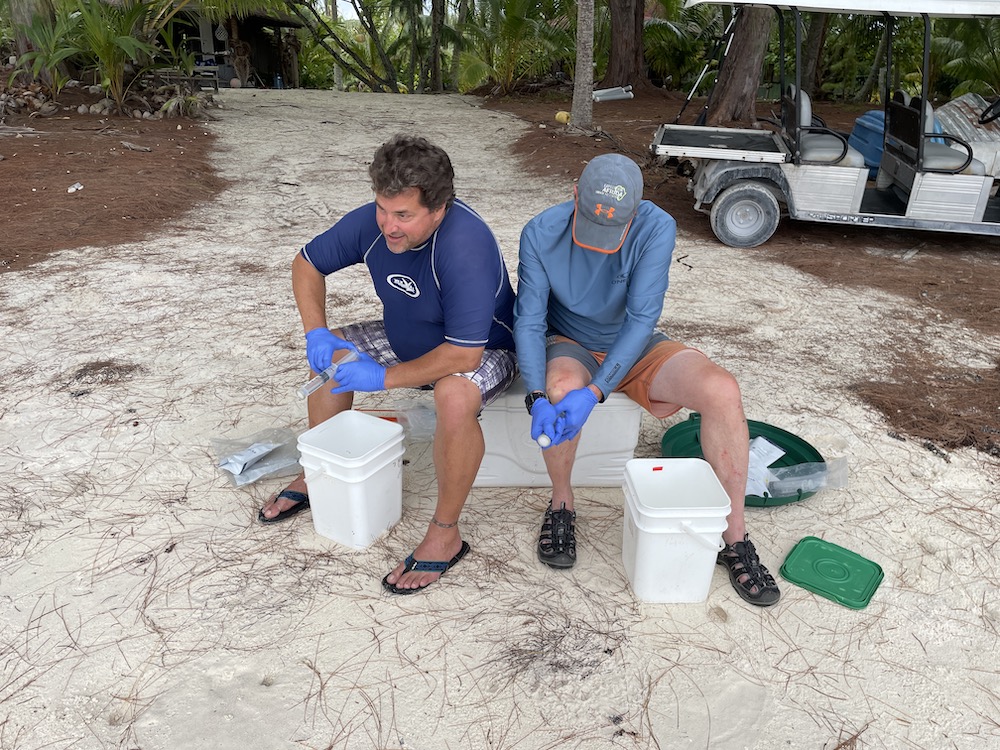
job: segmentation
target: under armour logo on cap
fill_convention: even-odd
[[[576,189],[576,208],[573,221],[573,237],[576,244],[584,248],[606,253],[613,253],[620,249],[642,198],[643,183],[641,170],[632,160],[619,154],[603,154],[591,160],[582,173]]]

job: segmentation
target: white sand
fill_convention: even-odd
[[[304,346],[289,283],[288,263],[299,246],[371,195],[365,168],[376,146],[395,131],[418,131],[446,147],[456,165],[459,193],[495,227],[513,273],[520,227],[534,213],[569,196],[571,185],[529,178],[506,153],[525,125],[467,98],[223,91],[218,164],[233,186],[149,243],[63,252],[27,272],[1,276],[0,503],[5,516],[0,551],[0,747],[7,748],[234,748],[713,748],[987,748],[1000,746],[1000,699],[996,662],[998,632],[996,466],[972,451],[938,457],[911,440],[893,440],[879,415],[864,407],[846,386],[888,370],[884,346],[897,337],[929,337],[933,350],[987,368],[998,345],[889,295],[836,288],[747,252],[680,237],[664,318],[664,329],[701,347],[733,371],[743,384],[748,416],[784,427],[850,463],[850,485],[793,505],[748,511],[749,526],[764,560],[775,573],[796,542],[809,534],[840,544],[882,565],[886,577],[867,609],[851,610],[780,579],[785,598],[769,611],[743,604],[719,567],[703,605],[640,604],[631,592],[621,564],[622,491],[584,489],[579,492],[580,563],[569,574],[545,570],[533,556],[545,490],[474,490],[462,523],[473,553],[429,592],[405,598],[384,595],[378,582],[420,539],[435,493],[427,444],[409,445],[401,523],[366,551],[352,552],[316,535],[307,513],[274,528],[256,523],[257,509],[281,479],[234,490],[211,462],[209,441],[275,427],[304,428],[304,409],[292,393],[305,374]],[[331,286],[346,322],[378,311],[364,270],[339,274]],[[684,414],[662,422],[645,417],[637,456],[656,456],[661,435]],[[101,377],[73,378],[80,367],[103,360],[117,365]],[[366,400],[374,407],[412,396],[404,392]]]

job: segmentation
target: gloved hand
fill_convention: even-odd
[[[305,334],[307,350],[307,359],[312,370],[318,374],[330,366],[334,352],[339,349],[351,348],[350,343],[333,334],[329,328],[314,328]]]
[[[558,432],[552,444],[558,444],[572,439],[580,432],[591,412],[600,400],[588,386],[568,392],[564,397],[554,408],[559,414]]]
[[[558,416],[558,412],[546,398],[539,398],[532,404],[531,415],[532,419],[531,430],[531,438],[536,441],[543,434],[547,435],[550,440],[554,442],[556,434],[555,424]]]
[[[370,356],[363,352],[359,352],[353,345],[348,344],[347,348],[353,349],[358,355],[358,360],[340,364],[334,377],[339,386],[332,389],[331,393],[335,394],[356,391],[380,391],[385,389],[386,368],[378,363]]]

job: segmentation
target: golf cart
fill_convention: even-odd
[[[713,231],[720,241],[733,247],[753,247],[768,241],[784,213],[795,220],[1000,236],[1000,197],[995,196],[995,178],[974,155],[970,143],[955,135],[934,131],[934,116],[928,97],[932,17],[1000,17],[1000,0],[802,0],[801,4],[729,0],[718,4],[770,6],[778,15],[780,26],[781,121],[775,131],[666,124],[657,129],[650,149],[663,162],[677,165],[680,172],[690,176],[697,209],[710,214]],[[878,134],[880,159],[876,166],[866,164],[866,155],[852,145],[851,138],[814,122],[810,100],[801,86],[802,11],[879,15],[889,29],[886,69],[892,71],[892,34],[895,17],[914,16],[923,18],[924,42],[920,97],[911,97],[902,91],[890,92],[891,75],[885,75],[883,130]],[[785,80],[784,55],[786,19],[790,18],[794,33],[795,57],[794,82]],[[984,125],[1000,117],[1000,98],[979,113],[979,122]],[[685,0],[689,7],[717,0]]]

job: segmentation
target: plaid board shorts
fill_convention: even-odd
[[[485,349],[479,368],[469,372],[454,374],[472,381],[481,391],[483,408],[491,403],[510,387],[518,373],[516,356],[513,351]],[[343,338],[353,343],[357,348],[370,356],[380,364],[387,367],[399,364],[402,362],[391,347],[387,337],[383,320],[361,322],[341,327],[340,331]],[[423,389],[432,390],[434,384],[427,384]]]

